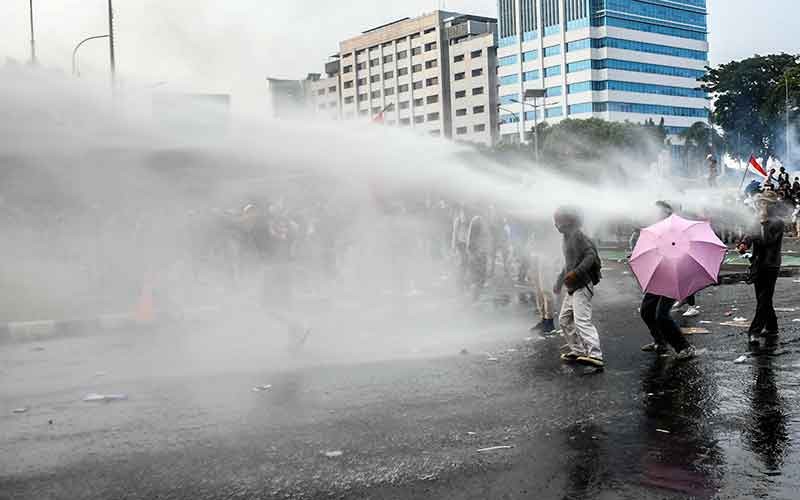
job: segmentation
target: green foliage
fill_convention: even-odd
[[[651,120],[641,124],[626,122],[611,122],[597,118],[587,119],[566,119],[554,125],[540,129],[540,147],[544,157],[551,161],[567,161],[571,160],[592,161],[606,161],[622,153],[635,155],[647,163],[655,161],[663,147],[666,134],[663,121],[657,125]]]
[[[703,80],[703,89],[715,95],[716,99],[712,117],[714,122],[724,130],[729,151],[740,158],[746,158],[753,154],[762,157],[778,156],[785,151],[785,75],[789,78],[795,101],[800,95],[800,56],[782,53],[765,56],[756,55],[750,58],[721,65],[716,68],[710,68]]]

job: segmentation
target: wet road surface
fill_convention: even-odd
[[[712,334],[691,336],[703,355],[685,364],[638,350],[649,339],[637,313],[638,293],[620,272],[610,274],[598,292],[595,315],[607,360],[606,372],[588,376],[557,361],[562,338],[528,338],[529,316],[481,310],[481,333],[458,339],[458,331],[447,334],[445,343],[425,344],[436,333],[425,333],[406,344],[386,342],[382,356],[340,356],[312,362],[260,362],[258,349],[236,355],[237,363],[208,370],[215,354],[161,333],[138,337],[96,337],[0,347],[4,390],[1,399],[0,499],[414,498],[654,498],[796,498],[800,487],[799,420],[800,321],[800,312],[778,312],[784,332],[777,344],[748,355],[743,327],[719,325],[736,317],[753,315],[752,289],[744,285],[721,286],[698,296],[704,314],[687,324],[710,329]],[[777,294],[777,306],[796,308],[799,283],[781,278]],[[89,392],[128,394],[128,401],[89,404],[80,399]],[[314,339],[330,353],[336,345],[335,338]],[[258,393],[251,389],[264,383],[272,386]],[[747,354],[741,365],[732,361]],[[197,360],[196,370],[185,359]],[[11,411],[26,406],[25,414]]]

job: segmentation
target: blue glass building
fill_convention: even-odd
[[[676,134],[698,121],[707,121],[709,101],[697,81],[704,73],[708,57],[706,0],[498,0],[499,37],[498,48],[499,98],[507,112],[500,111],[500,135],[506,140],[522,140],[525,132],[532,127],[534,118],[551,122],[569,117],[580,118],[596,117],[617,121],[642,122],[651,118],[657,122],[663,118],[670,133]],[[543,89],[547,96],[537,106],[536,116],[532,102],[522,105],[517,98],[530,88]],[[525,122],[518,133],[515,115]]]

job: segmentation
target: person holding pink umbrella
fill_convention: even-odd
[[[646,352],[654,352],[658,354],[666,354],[670,345],[675,351],[678,359],[690,359],[695,356],[696,350],[686,339],[681,332],[680,328],[671,316],[672,307],[677,303],[676,299],[653,293],[646,292],[641,303],[640,312],[641,318],[647,326],[654,341],[643,346],[642,350]],[[660,212],[662,220],[670,217],[673,213],[672,207],[664,201],[658,201],[656,205]]]

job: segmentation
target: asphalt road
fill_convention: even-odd
[[[277,346],[248,330],[166,331],[0,346],[0,440],[0,498],[9,499],[430,498],[601,498],[796,498],[800,487],[798,402],[800,348],[800,311],[779,313],[784,332],[776,347],[748,354],[743,328],[718,324],[753,312],[752,290],[744,285],[729,285],[706,291],[698,298],[704,313],[690,324],[713,332],[692,337],[703,353],[698,359],[682,364],[638,350],[649,339],[637,315],[638,293],[620,270],[609,272],[598,292],[595,315],[609,366],[603,374],[586,375],[557,361],[562,338],[527,337],[531,316],[519,307],[444,305],[424,295],[371,319],[363,312],[339,324],[318,320],[304,355],[288,359]],[[799,283],[780,279],[777,305],[796,308]],[[88,393],[126,393],[126,401],[92,404],[81,399]],[[439,310],[465,310],[442,319]],[[267,383],[272,387],[258,393],[251,389]],[[371,325],[356,335],[354,325]],[[748,355],[742,364],[732,362],[741,355]]]

